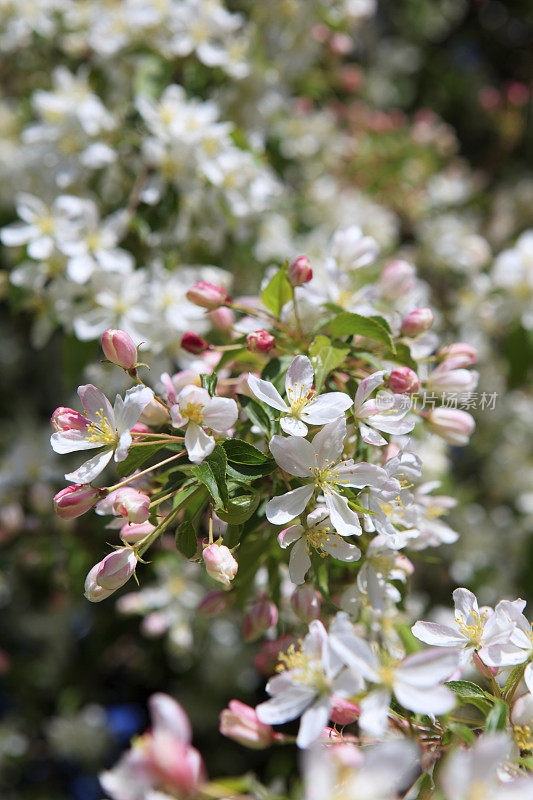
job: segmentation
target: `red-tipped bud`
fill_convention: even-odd
[[[411,394],[417,392],[420,386],[418,376],[413,370],[408,367],[402,367],[393,370],[390,374],[387,384],[390,389],[395,393],[402,394]]]
[[[51,424],[55,431],[63,431],[74,430],[84,432],[90,424],[90,421],[84,416],[78,412],[68,407],[58,407],[53,413],[50,420]]]
[[[109,329],[104,332],[101,342],[103,351],[107,359],[118,366],[126,370],[134,369],[138,360],[137,349],[132,339],[125,331],[116,329]]]
[[[310,265],[310,261],[306,256],[302,255],[295,259],[290,265],[288,272],[289,279],[292,286],[300,286],[310,281],[313,276],[313,271]]]
[[[56,513],[61,519],[73,519],[85,513],[93,507],[99,498],[100,492],[89,485],[76,484],[67,487],[56,494],[53,500]]]
[[[412,311],[404,317],[402,324],[401,331],[404,336],[411,337],[415,337],[429,329],[432,325],[434,320],[434,315],[430,308],[419,308]]]
[[[229,587],[238,570],[238,564],[228,547],[224,545],[212,544],[206,547],[203,552],[203,557],[208,575],[214,579]]]
[[[307,623],[319,618],[321,605],[321,595],[311,584],[304,584],[296,589],[293,593],[290,600],[292,609],[296,615],[302,622]]]
[[[204,281],[198,281],[186,294],[189,301],[197,305],[210,310],[226,305],[232,302],[226,290],[221,286]]]
[[[263,723],[258,719],[255,709],[237,700],[230,700],[228,708],[223,710],[220,715],[219,729],[221,734],[236,741],[245,746],[254,749],[262,749],[267,747],[274,741],[275,735],[271,726]]]
[[[353,723],[359,717],[360,709],[357,705],[345,699],[333,695],[331,699],[332,701],[332,709],[330,713],[330,720],[338,725],[343,726]]]
[[[255,640],[272,627],[276,625],[278,620],[278,610],[275,604],[263,596],[249,610],[244,620],[242,628],[243,637],[245,641],[250,642]]]
[[[88,574],[85,583],[85,597],[92,602],[100,602],[108,597],[125,584],[134,573],[137,562],[137,556],[131,548],[126,547],[115,550],[94,566]]]
[[[252,352],[262,352],[266,353],[273,349],[275,345],[275,338],[271,334],[264,330],[259,330],[248,334],[246,339],[247,345],[247,349]]]
[[[210,349],[211,345],[205,340],[197,334],[189,331],[184,334],[181,341],[181,347],[188,352],[195,355],[205,352]]]

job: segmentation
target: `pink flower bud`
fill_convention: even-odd
[[[85,431],[90,424],[90,421],[84,416],[78,412],[68,407],[58,407],[53,413],[50,421],[53,428],[57,431],[63,431],[74,430],[82,432]]]
[[[272,727],[259,721],[255,709],[237,700],[230,700],[228,708],[223,710],[220,715],[219,729],[221,734],[236,741],[244,746],[254,749],[262,749],[267,747],[274,741],[275,735]]]
[[[197,305],[210,310],[215,309],[221,306],[230,304],[232,301],[225,289],[221,286],[204,281],[199,281],[185,294],[189,301]]]
[[[437,408],[425,414],[428,428],[432,432],[437,434],[447,442],[453,445],[460,446],[467,444],[470,436],[473,432],[475,428],[475,422],[472,416],[467,412],[458,409],[446,408]]]
[[[429,329],[432,325],[434,320],[434,315],[430,308],[419,308],[412,311],[404,317],[402,324],[401,331],[404,336],[411,337],[415,337]]]
[[[277,624],[278,618],[278,610],[275,604],[263,595],[250,609],[245,617],[242,628],[243,637],[245,641],[250,642],[256,640],[265,632]]]
[[[229,595],[223,590],[217,590],[207,594],[199,604],[197,608],[197,613],[202,616],[207,617],[214,617],[226,611],[230,608],[234,601],[233,597]]]
[[[126,523],[120,530],[120,537],[125,544],[135,545],[155,529],[154,525],[148,522],[144,522],[137,524],[133,523],[133,524]]]
[[[320,614],[321,600],[321,594],[310,584],[304,584],[296,589],[293,593],[290,599],[291,606],[295,614],[302,622],[307,623],[319,618]]]
[[[426,387],[430,392],[443,393],[451,392],[452,393],[462,392],[467,393],[473,391],[477,385],[478,379],[478,372],[465,369],[455,369],[456,359],[450,359],[444,361],[434,370],[429,375],[426,382]]]
[[[138,360],[137,349],[132,339],[125,331],[117,329],[109,329],[104,332],[101,342],[103,351],[107,359],[118,366],[126,370],[134,369]]]
[[[152,432],[151,428],[147,425],[143,423],[139,422],[137,422],[131,429],[132,434],[133,433],[147,434],[152,433]]]
[[[403,367],[392,370],[392,371],[387,382],[388,387],[395,393],[402,394],[411,394],[417,392],[420,386],[418,376],[413,370],[408,367]]]
[[[206,547],[203,552],[203,557],[208,575],[214,579],[229,587],[238,570],[238,564],[228,547],[224,545],[212,544]]]
[[[379,284],[384,297],[389,300],[393,300],[398,299],[406,294],[414,287],[416,279],[416,273],[414,267],[410,264],[402,260],[395,260],[386,266],[379,278]]]
[[[209,350],[211,346],[208,342],[194,332],[189,331],[184,334],[181,341],[181,347],[186,351],[192,354],[197,355]]]
[[[262,352],[266,353],[273,349],[275,345],[275,338],[271,334],[264,330],[259,330],[248,334],[246,339],[247,345],[247,349],[252,352]]]
[[[129,547],[125,547],[116,550],[111,553],[93,567],[88,574],[85,583],[85,597],[92,602],[100,602],[108,597],[125,584],[134,573],[137,562],[137,557],[134,551]]]
[[[196,797],[200,785],[205,779],[205,772],[202,759],[199,753],[196,749],[169,730],[157,727],[153,732],[145,735],[142,740],[142,751],[147,765],[155,784],[169,789],[172,795],[183,799]]]
[[[330,720],[339,725],[344,726],[353,723],[358,717],[360,713],[360,708],[356,705],[345,699],[333,695],[331,699],[332,701],[332,709],[330,713]]]
[[[300,286],[310,281],[313,276],[313,271],[310,265],[310,261],[306,256],[302,255],[295,259],[289,266],[288,275],[290,283],[294,286]]]
[[[476,348],[466,343],[458,342],[441,348],[436,355],[440,358],[454,361],[454,367],[465,367],[473,365],[478,361],[478,353]]]
[[[130,487],[123,487],[112,493],[113,497],[112,503],[114,513],[121,516],[127,517],[129,522],[134,523],[144,523],[148,519],[149,513],[150,498],[142,492]]]
[[[220,307],[211,311],[208,315],[214,327],[225,332],[231,331],[235,322],[235,315],[233,311],[226,306],[220,306]]]
[[[92,508],[100,497],[100,492],[87,484],[74,484],[67,487],[56,494],[53,500],[55,510],[58,516],[63,519],[72,519],[82,515]]]

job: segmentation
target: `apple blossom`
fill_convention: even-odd
[[[150,498],[145,494],[130,486],[124,486],[109,493],[106,497],[99,501],[96,507],[96,513],[101,515],[112,514],[119,516],[126,517],[130,523],[140,524],[147,521],[149,513]]]
[[[294,357],[287,371],[285,385],[288,402],[284,400],[272,383],[258,378],[251,374],[248,377],[248,385],[258,399],[281,412],[280,425],[285,432],[293,436],[303,437],[308,433],[308,425],[323,425],[341,417],[351,404],[349,396],[341,392],[329,392],[317,397],[313,391],[314,373],[310,360],[305,356]]]
[[[267,331],[263,330],[258,330],[248,334],[246,338],[247,348],[252,352],[259,352],[267,353],[275,347],[275,337]]]
[[[362,488],[368,486],[386,486],[388,477],[383,468],[364,462],[354,463],[352,459],[342,460],[343,444],[346,434],[346,419],[343,417],[324,426],[311,443],[301,437],[284,437],[276,435],[270,440],[270,450],[279,466],[288,473],[307,480],[304,485],[269,501],[266,507],[267,520],[276,525],[283,525],[301,514],[315,492],[322,493],[332,525],[341,536],[358,535],[362,532],[358,514],[350,508],[348,499],[339,492],[340,487]]]
[[[380,431],[391,434],[400,435],[411,432],[414,427],[414,422],[404,418],[411,409],[411,400],[404,394],[383,393],[376,399],[368,399],[374,390],[385,382],[385,371],[381,370],[362,380],[357,389],[354,401],[354,417],[358,425],[362,439],[369,444],[380,446],[387,444],[387,440],[378,432]]]
[[[289,571],[292,582],[296,584],[303,584],[307,573],[311,566],[310,552],[312,548],[322,555],[328,554],[341,561],[346,562],[358,561],[362,555],[358,547],[347,542],[333,530],[329,518],[328,508],[319,507],[309,514],[305,525],[293,525],[278,533],[278,541],[280,545],[284,549],[292,545],[289,563]]]
[[[221,734],[236,741],[245,746],[254,749],[263,749],[271,745],[276,736],[271,726],[260,722],[255,709],[235,699],[229,702],[228,708],[223,710],[220,715],[219,729]]]
[[[187,385],[177,395],[175,404],[171,406],[170,412],[173,426],[177,428],[186,428],[185,445],[190,460],[194,463],[199,463],[212,452],[216,444],[214,437],[206,432],[205,427],[219,433],[229,430],[235,423],[238,415],[237,403],[231,398],[211,397],[208,391],[195,385]]]
[[[88,419],[88,425],[81,429],[77,420],[74,427],[58,430],[51,435],[51,444],[54,451],[62,454],[91,449],[102,448],[100,452],[73,472],[65,475],[66,479],[76,483],[90,483],[102,472],[113,456],[116,462],[124,461],[132,441],[131,430],[137,422],[142,411],[151,402],[153,395],[152,390],[144,386],[135,386],[127,391],[124,399],[117,395],[113,408],[103,393],[91,384],[78,387],[78,393]]]

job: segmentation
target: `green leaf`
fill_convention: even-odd
[[[462,723],[456,722],[449,722],[448,726],[452,733],[458,737],[465,743],[470,746],[474,744],[476,740],[476,736],[470,728],[466,725]]]
[[[245,494],[232,498],[228,503],[226,510],[217,509],[217,516],[224,521],[236,525],[242,524],[252,516],[257,508],[261,498],[259,493]]]
[[[494,706],[487,715],[485,727],[485,731],[489,731],[504,730],[506,726],[509,709],[507,703],[499,698],[496,698]]]
[[[331,331],[336,336],[344,336],[361,335],[384,344],[394,355],[395,351],[395,345],[391,335],[387,329],[382,323],[378,321],[381,318],[366,317],[350,312],[343,312],[333,319],[330,324]]]
[[[117,477],[122,478],[128,476],[141,466],[157,453],[165,449],[174,449],[174,445],[169,445],[158,443],[153,443],[155,444],[138,446],[132,445],[125,460],[117,464]],[[184,450],[180,442],[180,446],[175,448],[178,450]]]
[[[485,692],[477,684],[467,681],[451,681],[445,682],[445,685],[457,695],[462,702],[471,704],[477,707],[483,714],[487,714],[491,709],[491,704]]]
[[[343,364],[350,351],[350,347],[341,347],[333,346],[330,339],[326,336],[321,335],[316,337],[311,345],[309,352],[311,360],[315,373],[315,390],[318,394],[323,386],[328,375],[336,368]]]
[[[190,559],[197,553],[197,529],[193,522],[189,519],[185,519],[179,526],[176,536],[176,547],[186,558]]]
[[[503,693],[504,697],[511,696],[514,691],[518,685],[523,676],[526,667],[526,663],[518,665],[514,667],[510,673],[506,682],[505,687]]]
[[[405,343],[400,342],[396,344],[396,349],[395,353],[391,353],[399,363],[412,369],[416,372],[418,368],[418,366],[411,356],[409,348]]]
[[[193,469],[194,474],[207,488],[217,506],[225,509],[228,505],[229,499],[226,474],[227,464],[226,454],[224,450],[220,445],[216,445],[212,453]]]
[[[287,302],[293,299],[294,294],[294,290],[288,278],[287,274],[286,265],[276,272],[276,273],[261,294],[261,298],[264,305],[278,318],[282,308]]]
[[[263,464],[271,460],[270,457],[251,444],[242,440],[236,439],[227,439],[222,444],[229,462],[243,464],[255,464],[253,465]]]
[[[195,500],[198,500],[201,496],[205,500],[207,497],[207,493],[204,487],[194,483],[190,483],[181,488],[174,496],[172,500],[173,509],[176,510],[183,507],[187,503],[189,504]]]
[[[272,418],[261,404],[255,400],[245,395],[238,394],[237,397],[241,406],[251,422],[261,429],[266,434],[267,438],[270,438],[272,431]]]
[[[201,384],[202,388],[206,389],[212,398],[215,395],[217,383],[217,376],[216,372],[211,374],[201,374],[200,376]]]

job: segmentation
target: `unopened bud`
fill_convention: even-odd
[[[197,355],[207,351],[211,347],[209,343],[197,334],[193,332],[186,332],[183,336],[181,342],[181,347],[186,351],[192,354]]]
[[[229,587],[238,570],[238,564],[228,547],[224,545],[212,544],[206,547],[203,552],[203,557],[208,575],[214,579]]]
[[[295,287],[302,285],[310,281],[313,276],[313,271],[310,265],[310,261],[306,256],[302,255],[295,259],[289,266],[288,275],[291,285]]]
[[[53,413],[50,420],[51,424],[55,431],[63,431],[74,430],[84,432],[91,423],[86,417],[73,409],[66,407],[58,407]]]
[[[441,407],[433,410],[426,414],[426,418],[428,429],[439,436],[451,445],[462,446],[467,444],[470,436],[473,432],[475,428],[475,422],[472,416],[467,412],[458,409],[446,408]]]
[[[320,615],[321,599],[320,593],[310,584],[304,584],[296,589],[293,593],[290,600],[292,609],[298,618],[304,623],[308,623],[315,619],[318,619]]]
[[[332,709],[330,713],[330,720],[338,725],[343,726],[353,723],[360,716],[360,709],[357,705],[345,699],[333,695],[331,699],[332,703]]]
[[[131,487],[124,487],[113,492],[112,504],[114,513],[127,518],[129,522],[137,524],[144,523],[148,519],[149,513],[150,498],[143,493]]]
[[[262,749],[267,747],[273,742],[275,735],[271,726],[261,722],[258,718],[255,709],[237,700],[230,700],[228,708],[223,710],[220,715],[219,729],[221,734],[236,741],[244,746],[254,749]]]
[[[122,330],[116,329],[109,329],[104,332],[101,342],[103,351],[107,359],[118,366],[126,370],[132,370],[137,364],[138,358],[137,349],[129,334]]]
[[[474,390],[478,381],[478,373],[464,368],[458,369],[455,368],[456,363],[455,359],[450,359],[443,362],[434,370],[429,375],[426,382],[426,387],[430,392],[443,393],[468,393]]]
[[[278,610],[275,604],[266,597],[262,596],[250,609],[245,617],[242,628],[243,637],[245,641],[250,642],[255,640],[272,627],[276,625],[278,620]]]
[[[220,306],[209,313],[209,317],[214,327],[226,332],[229,332],[232,328],[235,322],[235,315],[231,308],[224,306]]]
[[[246,339],[247,345],[247,349],[252,352],[264,352],[266,353],[273,349],[275,345],[275,338],[271,334],[264,330],[259,330],[248,334]]]
[[[224,590],[211,592],[202,599],[197,608],[197,613],[205,617],[211,617],[216,616],[228,610],[234,601],[232,596],[227,594]]]
[[[210,310],[226,305],[232,302],[226,290],[221,286],[204,281],[198,281],[186,294],[189,301],[197,305]]]
[[[151,523],[146,521],[142,523],[125,523],[120,531],[120,537],[124,543],[131,545],[135,545],[155,529],[155,526]]]
[[[420,386],[418,376],[413,370],[408,367],[403,367],[392,370],[392,371],[387,382],[388,387],[395,393],[400,394],[411,394],[417,392]]]
[[[415,286],[416,274],[414,267],[406,261],[400,260],[395,260],[386,266],[379,278],[379,283],[382,293],[386,299],[392,300],[397,299],[405,295]]]
[[[137,562],[137,556],[131,548],[126,547],[115,550],[92,568],[88,574],[85,583],[85,597],[92,602],[100,602],[108,597],[125,584],[134,573]]]
[[[426,331],[432,326],[434,319],[434,315],[430,308],[420,308],[415,309],[405,316],[402,323],[401,332],[404,336],[411,337],[415,337]]]
[[[53,500],[56,513],[61,519],[73,519],[85,513],[93,507],[101,494],[98,490],[87,484],[74,484],[67,487],[56,494]]]
[[[438,351],[437,356],[442,359],[449,360],[453,360],[454,367],[466,367],[477,363],[478,357],[478,353],[476,348],[464,342],[459,342],[443,347]]]

